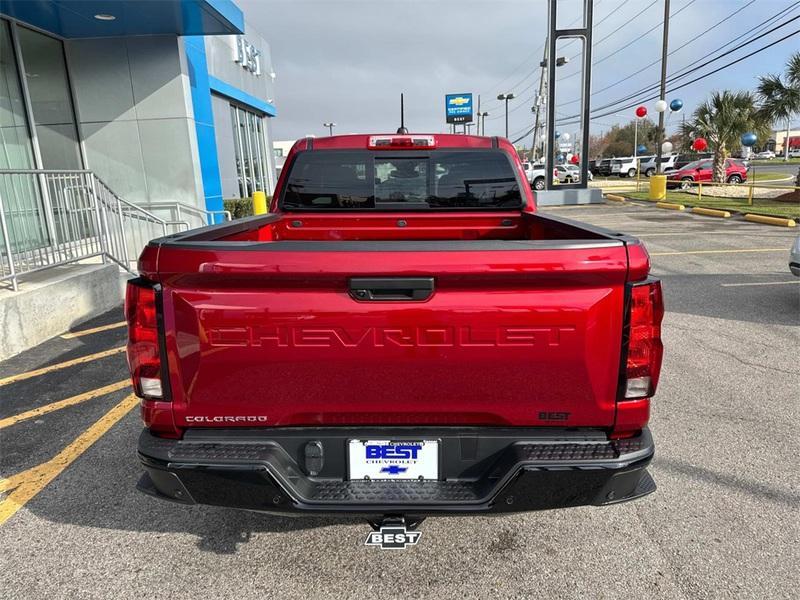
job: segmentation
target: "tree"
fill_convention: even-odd
[[[781,76],[772,74],[760,77],[757,92],[760,102],[760,111],[763,118],[771,123],[785,122],[787,127],[784,145],[784,161],[788,159],[790,121],[796,115],[800,115],[800,52],[794,52],[786,63],[785,82]],[[800,170],[799,168],[796,182],[796,186],[800,186]]]
[[[714,153],[713,166],[713,182],[724,182],[726,178],[725,160],[729,155],[730,150],[739,146],[741,135],[748,132],[755,132],[760,138],[767,135],[770,126],[757,106],[755,96],[748,92],[734,92],[726,90],[720,92],[713,92],[708,100],[696,108],[691,118],[681,125],[681,135],[688,135],[705,138]]]
[[[603,136],[590,136],[590,152],[592,156],[633,156],[634,152],[635,131],[636,125],[633,120],[623,126],[615,125]],[[657,127],[650,119],[644,118],[639,121],[638,128],[638,145],[643,145],[654,148],[657,140]]]

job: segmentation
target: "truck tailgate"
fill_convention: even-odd
[[[625,245],[617,239],[597,242],[514,247],[512,242],[496,249],[473,242],[468,250],[451,244],[452,252],[430,249],[398,250],[376,242],[372,251],[350,251],[346,243],[316,252],[312,244],[300,251],[171,249],[159,265],[170,384],[177,427],[391,424],[426,425],[613,426],[623,329],[624,290],[628,265]],[[350,284],[354,278],[433,278],[433,292],[427,297],[371,300],[358,297]],[[187,261],[196,267],[187,271]]]

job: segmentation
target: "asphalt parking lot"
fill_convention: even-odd
[[[708,598],[796,598],[800,580],[800,468],[798,464],[800,388],[800,282],[788,272],[788,251],[797,230],[662,211],[644,203],[549,209],[554,213],[641,236],[651,252],[655,274],[663,279],[667,312],[664,323],[665,360],[651,423],[658,450],[650,470],[660,489],[638,502],[603,508],[584,508],[491,518],[430,518],[423,524],[420,544],[403,552],[386,552],[362,546],[369,527],[358,519],[294,519],[208,507],[174,505],[144,496],[134,489],[140,473],[135,451],[140,426],[136,402],[127,386],[121,309],[81,326],[78,335],[62,336],[0,364],[0,522],[0,595],[4,598],[251,598],[377,597]]]

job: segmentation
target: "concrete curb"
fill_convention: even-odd
[[[608,200],[615,202],[625,202],[626,198],[625,197],[613,194],[606,194],[605,197]]]
[[[730,211],[713,209],[701,207],[692,207],[690,212],[697,214],[707,216],[723,218],[729,218],[731,215]]]
[[[685,210],[685,206],[681,204],[670,203],[666,202],[657,202],[656,207],[663,209],[672,210],[683,211]]]
[[[755,214],[745,214],[744,219],[748,221],[753,222],[770,225],[788,227],[796,227],[797,225],[796,221],[789,218],[773,217]]]

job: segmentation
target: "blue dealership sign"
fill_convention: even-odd
[[[465,123],[473,121],[473,106],[471,93],[466,93],[462,94],[446,94],[446,123]]]

